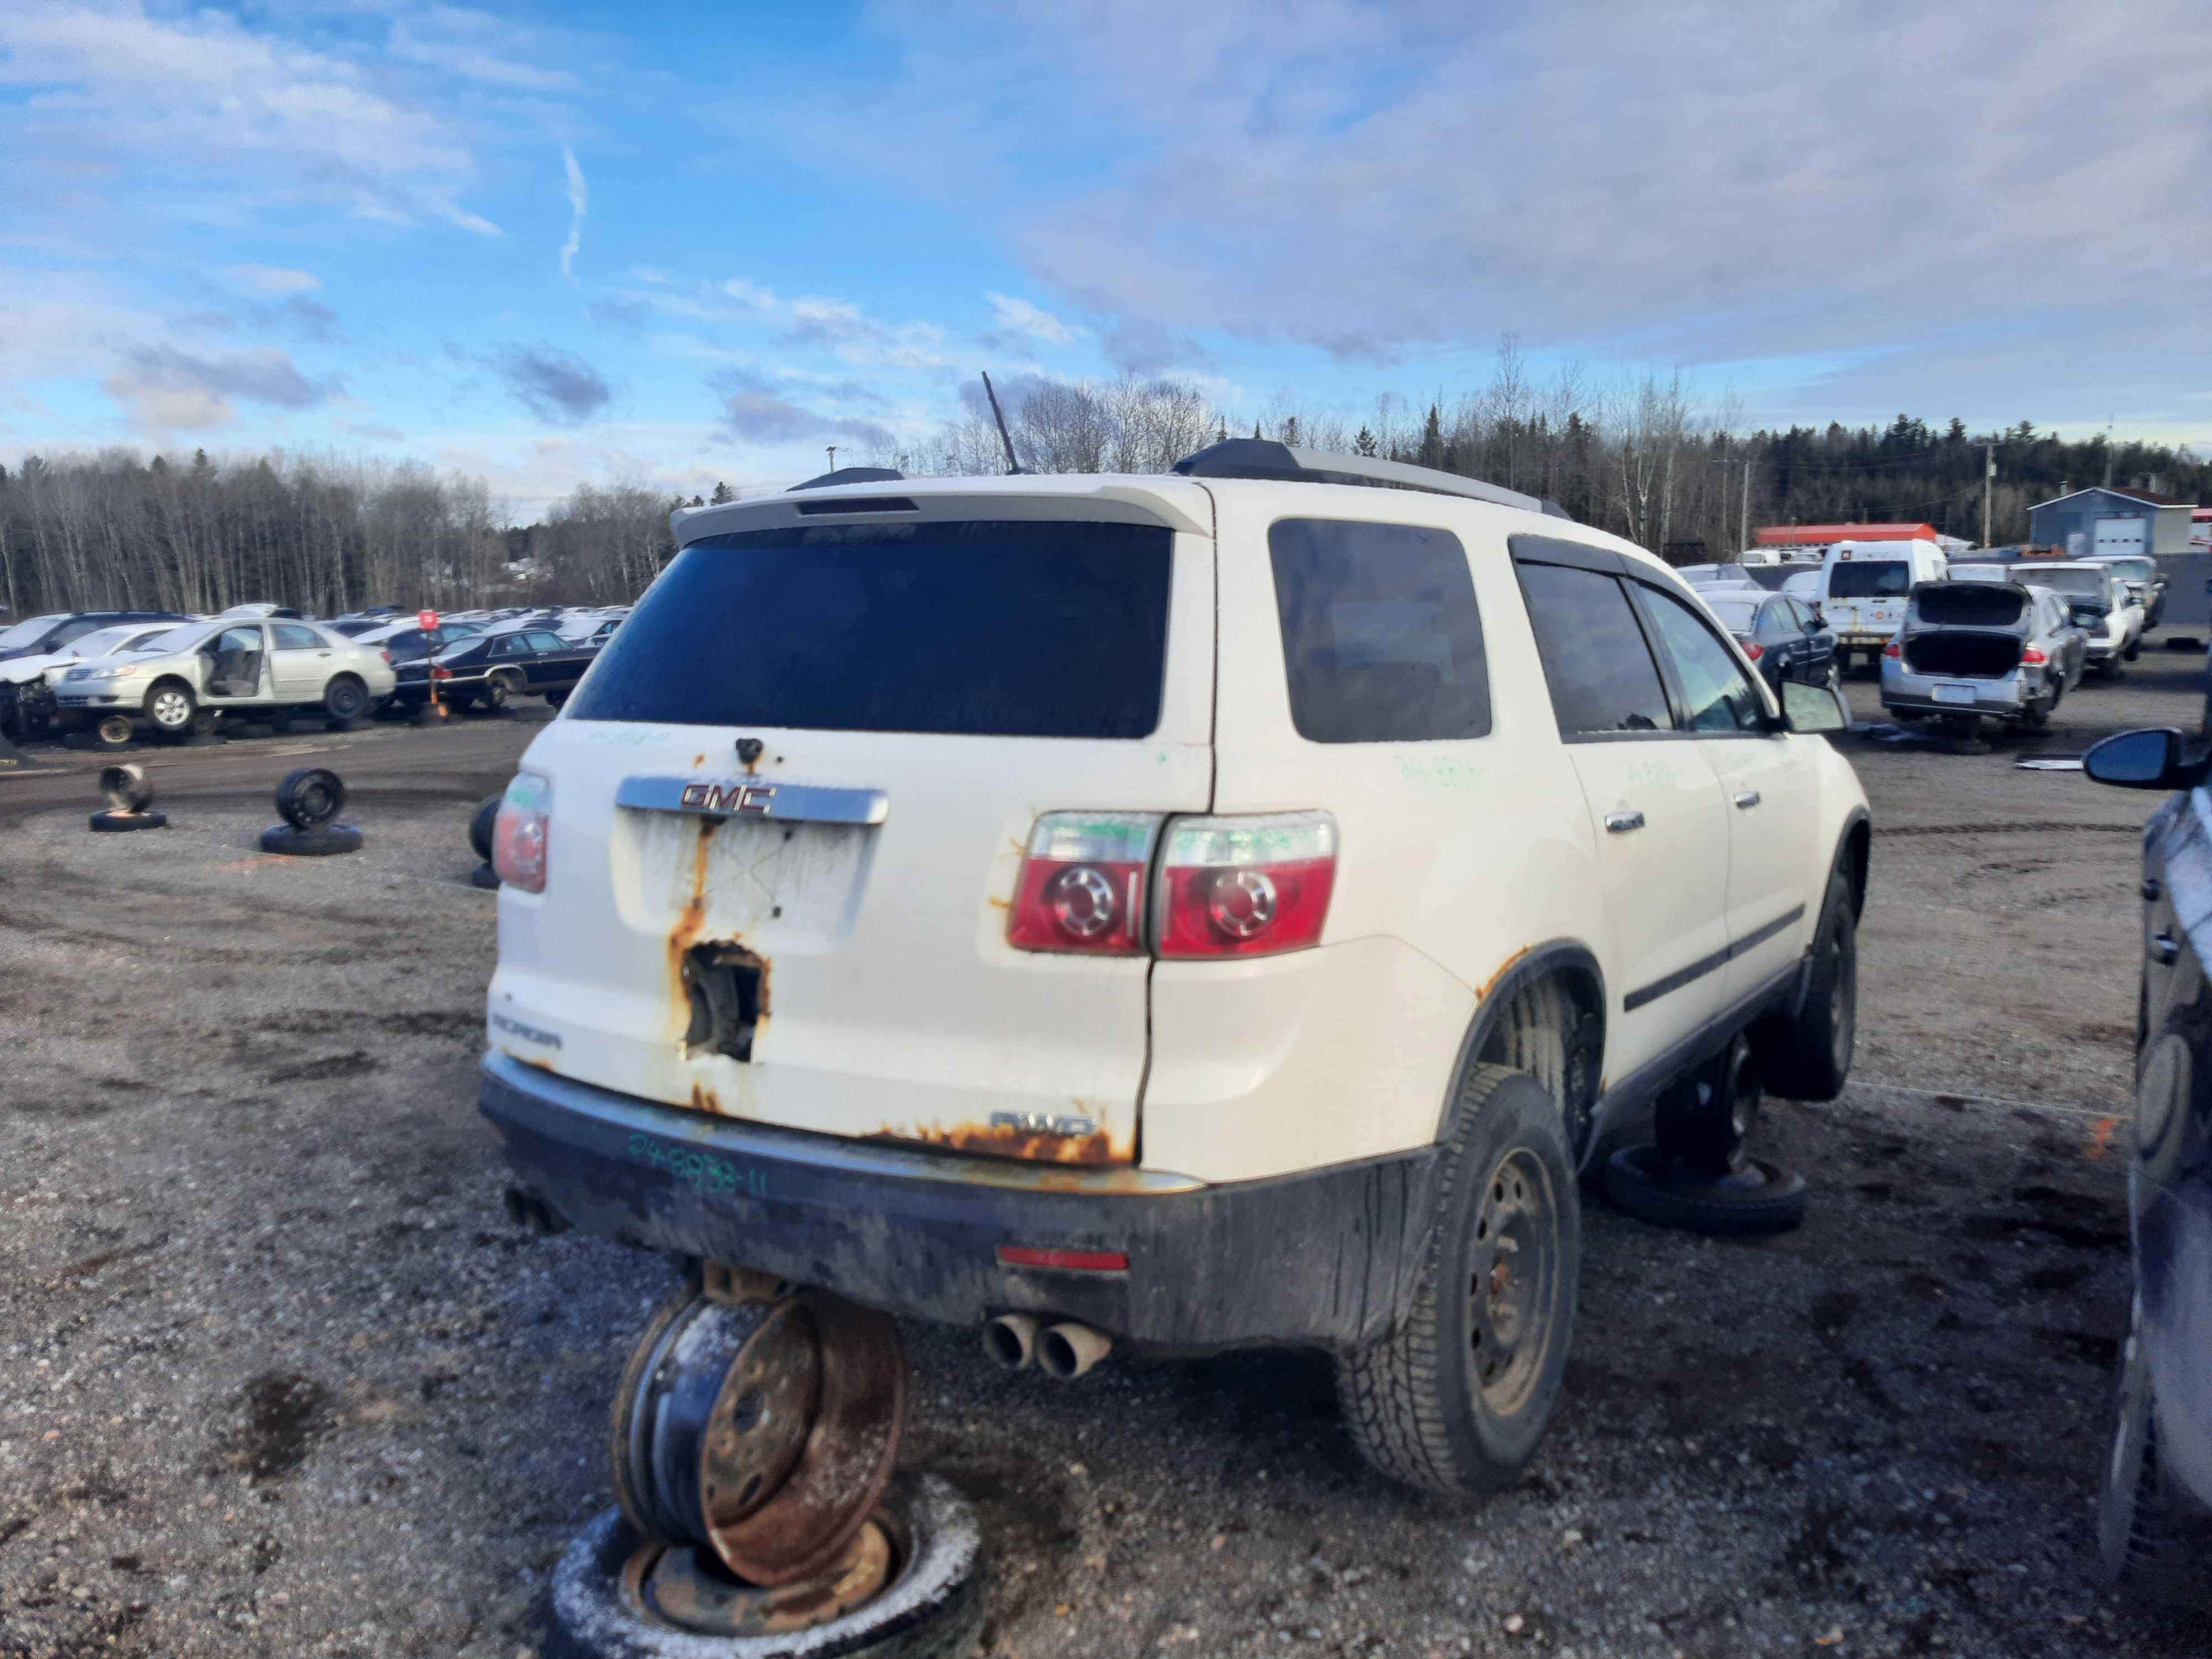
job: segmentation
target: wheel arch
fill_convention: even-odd
[[[1563,1033],[1571,1048],[1590,1046],[1602,1058],[1607,1006],[1603,971],[1593,950],[1577,939],[1556,939],[1528,948],[1501,969],[1480,994],[1477,1009],[1465,1033],[1437,1118],[1434,1140],[1439,1144],[1449,1138],[1461,1080],[1470,1066],[1487,1060],[1507,1064],[1501,1049],[1510,1033],[1506,1016],[1518,997],[1547,981],[1556,981],[1581,1018],[1576,1031]],[[1579,1157],[1601,1081],[1594,1065],[1587,1088],[1588,1099],[1562,1102],[1571,1150]]]

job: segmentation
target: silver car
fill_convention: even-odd
[[[1907,720],[1941,715],[1951,730],[1966,736],[1984,718],[2037,728],[2046,724],[2067,690],[2079,684],[2087,659],[2087,634],[2074,621],[2067,598],[2051,590],[2011,582],[1948,580],[1917,584],[1912,588],[1900,634],[1886,647],[1881,660],[1881,699],[1886,711]]]
[[[304,621],[224,617],[172,629],[137,649],[94,659],[63,672],[55,688],[58,713],[64,717],[143,720],[161,734],[175,735],[189,731],[203,711],[319,712],[336,724],[364,717],[394,690],[397,678],[384,654]]]

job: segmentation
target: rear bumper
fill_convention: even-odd
[[[481,1103],[519,1179],[571,1224],[630,1243],[738,1263],[824,1288],[898,1315],[964,1324],[1010,1310],[1081,1320],[1146,1350],[1194,1354],[1255,1345],[1352,1349],[1388,1334],[1410,1296],[1433,1185],[1432,1149],[1255,1182],[1210,1184],[1153,1171],[1024,1164],[811,1134],[673,1108],[580,1084],[495,1052],[483,1059]],[[1127,1253],[1125,1273],[1050,1270],[1002,1266],[1000,1245]]]
[[[2028,686],[2018,672],[2007,679],[1977,681],[1896,671],[1886,659],[1880,696],[1885,709],[1975,715],[2004,719],[2020,719],[2047,688],[2041,683]],[[1977,695],[1972,703],[1939,700],[1935,694],[1937,685],[1972,684]]]

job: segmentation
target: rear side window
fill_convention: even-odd
[[[1454,534],[1429,527],[1321,520],[1285,520],[1270,526],[1269,543],[1293,724],[1301,736],[1316,743],[1346,743],[1468,738],[1487,735],[1491,726],[1487,674],[1479,612],[1464,548]]]
[[[312,629],[298,624],[276,623],[271,626],[275,650],[312,650],[325,648],[327,643]]]
[[[1620,579],[1592,571],[1523,562],[1517,568],[1562,737],[1673,729],[1674,722],[1655,659]]]
[[[1071,521],[963,520],[883,525],[800,526],[708,537],[683,550],[608,643],[567,712],[569,719],[702,725],[1089,738],[1143,738],[1159,725],[1167,641],[1173,534],[1164,526]]]

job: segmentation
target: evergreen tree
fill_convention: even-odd
[[[708,502],[712,505],[720,505],[737,500],[736,493],[724,482],[718,480]]]
[[[1370,428],[1364,423],[1353,439],[1354,453],[1366,457],[1376,457],[1378,453],[1378,440]]]

